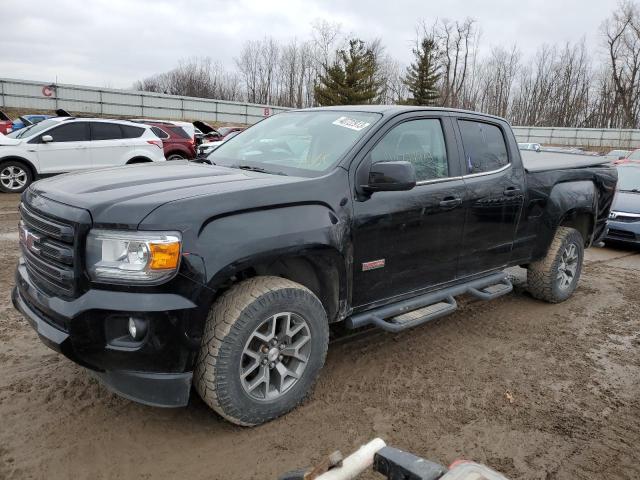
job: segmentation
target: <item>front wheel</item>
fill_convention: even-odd
[[[208,316],[195,371],[195,387],[201,397],[211,408],[233,423],[246,426],[258,425],[287,413],[302,402],[314,383],[325,360],[329,335],[327,315],[319,299],[304,286],[279,277],[261,276],[246,280],[230,288],[213,306]]]
[[[26,189],[33,180],[30,170],[26,165],[19,161],[11,160],[0,163],[0,191],[7,193],[21,193]]]
[[[528,266],[527,278],[528,290],[534,297],[552,303],[559,303],[569,298],[576,289],[581,273],[584,256],[584,241],[582,235],[577,230],[567,227],[558,227],[557,231],[546,256]]]

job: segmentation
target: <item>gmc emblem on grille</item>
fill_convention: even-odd
[[[40,254],[40,249],[37,244],[40,242],[41,238],[40,236],[28,230],[25,225],[21,223],[19,230],[19,234],[20,242],[31,252],[36,254]]]

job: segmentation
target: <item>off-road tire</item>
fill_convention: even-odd
[[[533,297],[551,303],[559,303],[568,299],[574,292],[577,287],[581,273],[584,256],[584,241],[582,235],[577,230],[567,227],[558,227],[557,231],[545,257],[528,265],[527,280],[528,290]],[[578,258],[577,269],[570,285],[566,288],[561,288],[558,277],[562,254],[572,243],[576,246]]]
[[[24,163],[18,160],[7,160],[0,162],[0,173],[8,172],[6,173],[12,173],[21,172],[21,179],[23,179],[24,183],[23,185],[19,185],[10,180],[10,183],[14,186],[11,188],[3,184],[5,183],[0,180],[0,191],[6,193],[20,193],[27,189],[33,181],[33,175],[30,168]]]
[[[233,423],[244,426],[259,425],[287,413],[303,402],[316,380],[325,360],[329,336],[327,315],[319,299],[308,288],[287,279],[271,276],[258,276],[241,282],[233,286],[214,303],[208,315],[194,374],[194,386],[204,402],[223,417]],[[279,398],[269,401],[260,401],[251,397],[242,386],[239,374],[243,348],[254,331],[263,321],[280,312],[292,312],[304,318],[311,334],[311,347],[308,362],[301,376],[294,385]]]

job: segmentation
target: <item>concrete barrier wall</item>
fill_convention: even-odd
[[[614,149],[633,149],[640,148],[640,130],[614,129],[568,128],[527,127],[517,126],[513,128],[518,142],[529,143],[537,143],[549,145],[575,146],[587,148]]]
[[[264,105],[152,93],[148,92],[89,87],[63,84],[50,84],[43,82],[0,78],[0,108],[11,107],[23,110],[54,110],[61,108],[73,112],[100,115],[131,117],[151,117],[178,120],[198,120],[253,124],[265,117],[286,110],[285,108]]]
[[[73,112],[100,115],[131,117],[149,117],[179,120],[196,120],[252,124],[267,116],[287,110],[286,108],[273,106],[135,91],[49,83],[15,79],[0,78],[0,107],[11,107],[23,110],[54,110],[60,108]],[[620,148],[629,149],[640,148],[640,130],[594,129],[529,127],[515,126],[514,131],[519,142],[525,142],[591,148]]]

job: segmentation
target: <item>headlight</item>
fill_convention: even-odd
[[[181,237],[179,232],[156,232],[100,230],[91,230],[87,238],[86,249],[87,268],[91,278],[96,281],[108,281],[114,283],[138,284],[155,283],[167,279],[173,275],[178,268],[181,251]]]

